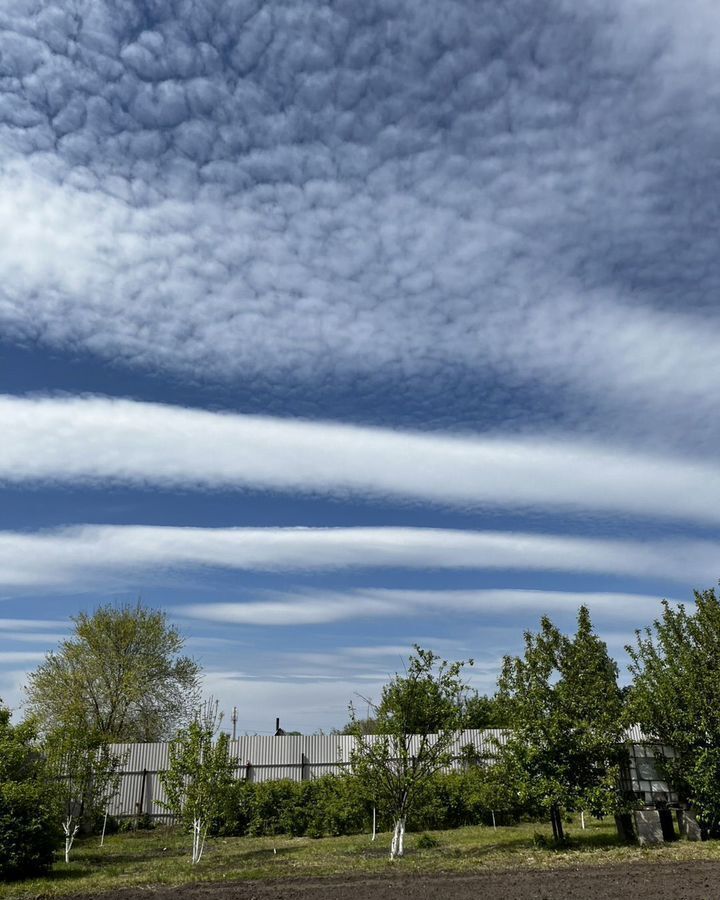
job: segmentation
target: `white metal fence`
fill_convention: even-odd
[[[281,736],[248,736],[229,741],[231,759],[236,760],[236,778],[259,782],[284,779],[302,781],[342,771],[348,767],[355,739],[351,736],[335,735],[320,735],[304,736],[285,735]],[[166,798],[158,775],[167,769],[169,762],[169,743],[145,743],[141,744],[114,744],[112,750],[125,759],[121,768],[120,788],[109,811],[112,816],[121,817],[148,815],[154,818],[171,818],[161,803]],[[678,797],[660,775],[655,761],[660,756],[673,756],[673,749],[656,746],[636,728],[630,728],[626,735],[630,762],[624,780],[624,787],[641,795],[649,802],[663,795],[671,802]],[[503,743],[505,731],[496,729],[463,731],[457,738],[452,749],[454,760],[451,767],[457,769],[464,765],[463,748],[470,745],[479,757],[491,760],[498,742]]]
[[[248,736],[229,741],[230,757],[236,761],[236,776],[240,779],[259,782],[283,779],[302,781],[330,774],[338,774],[348,767],[355,738],[342,735],[321,735],[303,736],[285,735],[281,736]],[[111,815],[122,817],[142,814],[157,818],[170,817],[161,802],[166,798],[158,775],[167,769],[169,762],[169,743],[113,744],[112,751],[125,759],[121,768],[120,789],[109,811]],[[493,754],[494,740],[503,741],[502,730],[467,730],[459,735],[452,749],[455,760],[452,767],[456,768],[461,765],[464,747],[471,745],[479,756],[488,757]]]

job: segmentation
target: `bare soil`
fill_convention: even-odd
[[[720,863],[698,861],[669,864],[640,863],[627,865],[537,870],[496,871],[469,876],[363,877],[192,884],[179,887],[147,887],[84,895],[75,900],[249,900],[531,900],[567,900],[572,897],[587,900],[616,900],[630,898],[641,900],[709,900],[720,897]]]

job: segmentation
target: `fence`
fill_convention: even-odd
[[[236,777],[258,782],[282,779],[302,781],[330,774],[338,774],[348,767],[355,738],[342,735],[322,735],[304,736],[287,735],[283,736],[249,736],[229,741],[230,757],[236,761]],[[125,760],[121,768],[120,789],[109,810],[110,814],[120,818],[142,814],[160,819],[171,818],[161,803],[166,799],[159,776],[169,766],[169,743],[147,743],[143,744],[114,744],[111,750]],[[462,765],[464,747],[471,745],[477,754],[483,757],[492,756],[495,741],[503,741],[503,732],[499,730],[467,730],[459,735],[452,749],[454,760],[451,768],[458,768]]]
[[[342,735],[322,735],[304,736],[286,735],[282,736],[246,736],[229,742],[230,755],[236,762],[236,778],[259,782],[282,779],[301,781],[341,772],[348,768],[355,738]],[[169,765],[169,744],[165,743],[113,744],[113,751],[125,759],[121,768],[120,789],[109,810],[110,814],[117,817],[147,815],[155,819],[171,818],[161,802],[166,799],[159,776]],[[659,774],[656,764],[657,756],[672,757],[672,749],[654,745],[635,727],[626,733],[629,756],[628,766],[623,778],[623,786],[651,803],[660,797],[676,803],[677,796]],[[502,729],[468,730],[460,733],[452,748],[453,762],[450,768],[459,769],[466,763],[463,748],[471,745],[478,757],[491,761],[498,743],[503,744],[505,733]]]

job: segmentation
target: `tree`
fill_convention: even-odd
[[[123,761],[119,755],[112,752],[107,741],[101,733],[87,733],[83,723],[76,723],[75,727],[67,726],[52,733],[46,740],[44,748],[49,773],[54,782],[61,813],[61,824],[65,839],[65,863],[69,862],[69,856],[75,838],[82,825],[90,826],[99,815],[106,812],[119,787],[120,767]]]
[[[498,747],[497,777],[516,787],[521,803],[549,814],[555,840],[564,841],[562,810],[588,809],[597,815],[617,810],[620,799],[619,780],[622,747],[621,696],[617,684],[617,666],[608,655],[606,645],[594,634],[587,607],[581,607],[578,614],[576,635],[572,639],[561,634],[547,617],[542,618],[539,634],[525,633],[525,651],[522,657],[505,657],[499,681],[499,698],[504,708],[509,729],[504,745]]]
[[[664,600],[662,617],[643,631],[636,631],[636,644],[626,648],[631,658],[631,670],[634,680],[628,704],[630,713],[650,737],[674,749],[676,756],[664,762],[668,777],[696,808],[699,820],[711,833],[720,830],[720,602],[713,589],[695,593],[695,611],[690,611],[683,604],[675,609]]]
[[[165,807],[190,828],[193,836],[192,863],[197,864],[202,856],[209,827],[213,820],[223,812],[228,787],[233,783],[236,763],[229,755],[229,739],[227,734],[221,733],[215,738],[222,716],[218,716],[217,701],[207,701],[203,711],[177,737],[171,745],[169,767],[160,777],[167,796]]]
[[[179,723],[186,721],[198,702],[199,665],[191,659],[180,654],[185,643],[176,627],[169,624],[165,612],[146,608],[139,604],[117,607],[105,604],[91,614],[84,612],[73,618],[75,635],[61,643],[57,652],[52,652],[30,677],[26,689],[29,711],[36,716],[45,733],[83,723],[86,731],[112,741],[156,741],[172,735]]]
[[[380,704],[371,704],[377,730],[374,735],[365,735],[363,726],[365,720],[358,718],[352,705],[350,709],[351,723],[356,723],[354,748],[351,755],[351,770],[371,798],[392,816],[394,827],[389,858],[394,859],[403,855],[406,820],[435,773],[451,763],[453,755],[452,751],[462,725],[463,698],[467,689],[461,678],[462,662],[448,663],[432,652],[415,645],[415,655],[411,656],[405,675],[396,674],[383,689]]]
[[[475,692],[465,699],[464,710],[464,720],[463,727],[469,729],[492,729],[505,727],[507,723],[507,713],[502,707],[497,697],[484,695]]]
[[[28,721],[16,726],[11,725],[9,711],[0,704],[0,880],[15,878],[42,872],[52,864],[54,851],[60,840],[53,790],[49,789],[46,769],[37,742],[37,733],[33,723]]]

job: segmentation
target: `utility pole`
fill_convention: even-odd
[[[232,722],[232,739],[235,740],[236,738],[236,731],[237,723],[238,719],[237,706],[234,706],[232,710],[231,720]]]

